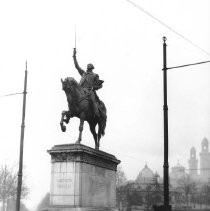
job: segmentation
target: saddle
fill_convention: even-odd
[[[95,90],[97,90],[101,88],[104,81],[102,80],[97,80],[94,84],[93,86],[87,87],[81,87],[83,91],[83,96],[80,100],[80,102],[86,99],[87,100],[92,104],[94,104],[92,103],[96,104],[91,106],[95,106],[103,116],[103,109],[104,105],[102,101],[99,98]],[[91,98],[91,94],[92,95],[96,96],[93,98],[95,99],[94,102]]]

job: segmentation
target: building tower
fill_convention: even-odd
[[[192,147],[190,151],[190,158],[188,162],[189,164],[189,173],[191,177],[197,177],[198,175],[198,161],[196,157],[196,151],[195,147]]]
[[[207,138],[204,138],[201,143],[200,161],[200,176],[201,176],[203,180],[208,181],[210,178],[210,156],[209,147],[209,143]]]

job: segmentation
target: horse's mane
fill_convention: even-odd
[[[79,85],[77,81],[72,77],[67,77],[67,81],[70,81],[76,85]]]
[[[67,83],[71,82],[73,86],[81,90],[81,87],[77,81],[72,77],[68,77],[67,79]]]

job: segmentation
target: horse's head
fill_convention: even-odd
[[[66,77],[68,78],[63,79],[65,80],[61,79],[62,84],[62,88],[64,91],[68,91],[67,92],[72,90],[72,88],[79,88],[79,85],[75,79],[71,77]]]

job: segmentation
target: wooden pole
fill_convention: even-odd
[[[25,120],[26,101],[27,87],[27,61],[26,63],[26,68],[25,73],[24,86],[23,99],[22,116],[21,133],[20,142],[20,146],[19,163],[18,179],[17,190],[16,207],[16,211],[19,211],[20,209],[21,190],[22,186],[22,176],[23,158],[23,154],[24,138]]]

